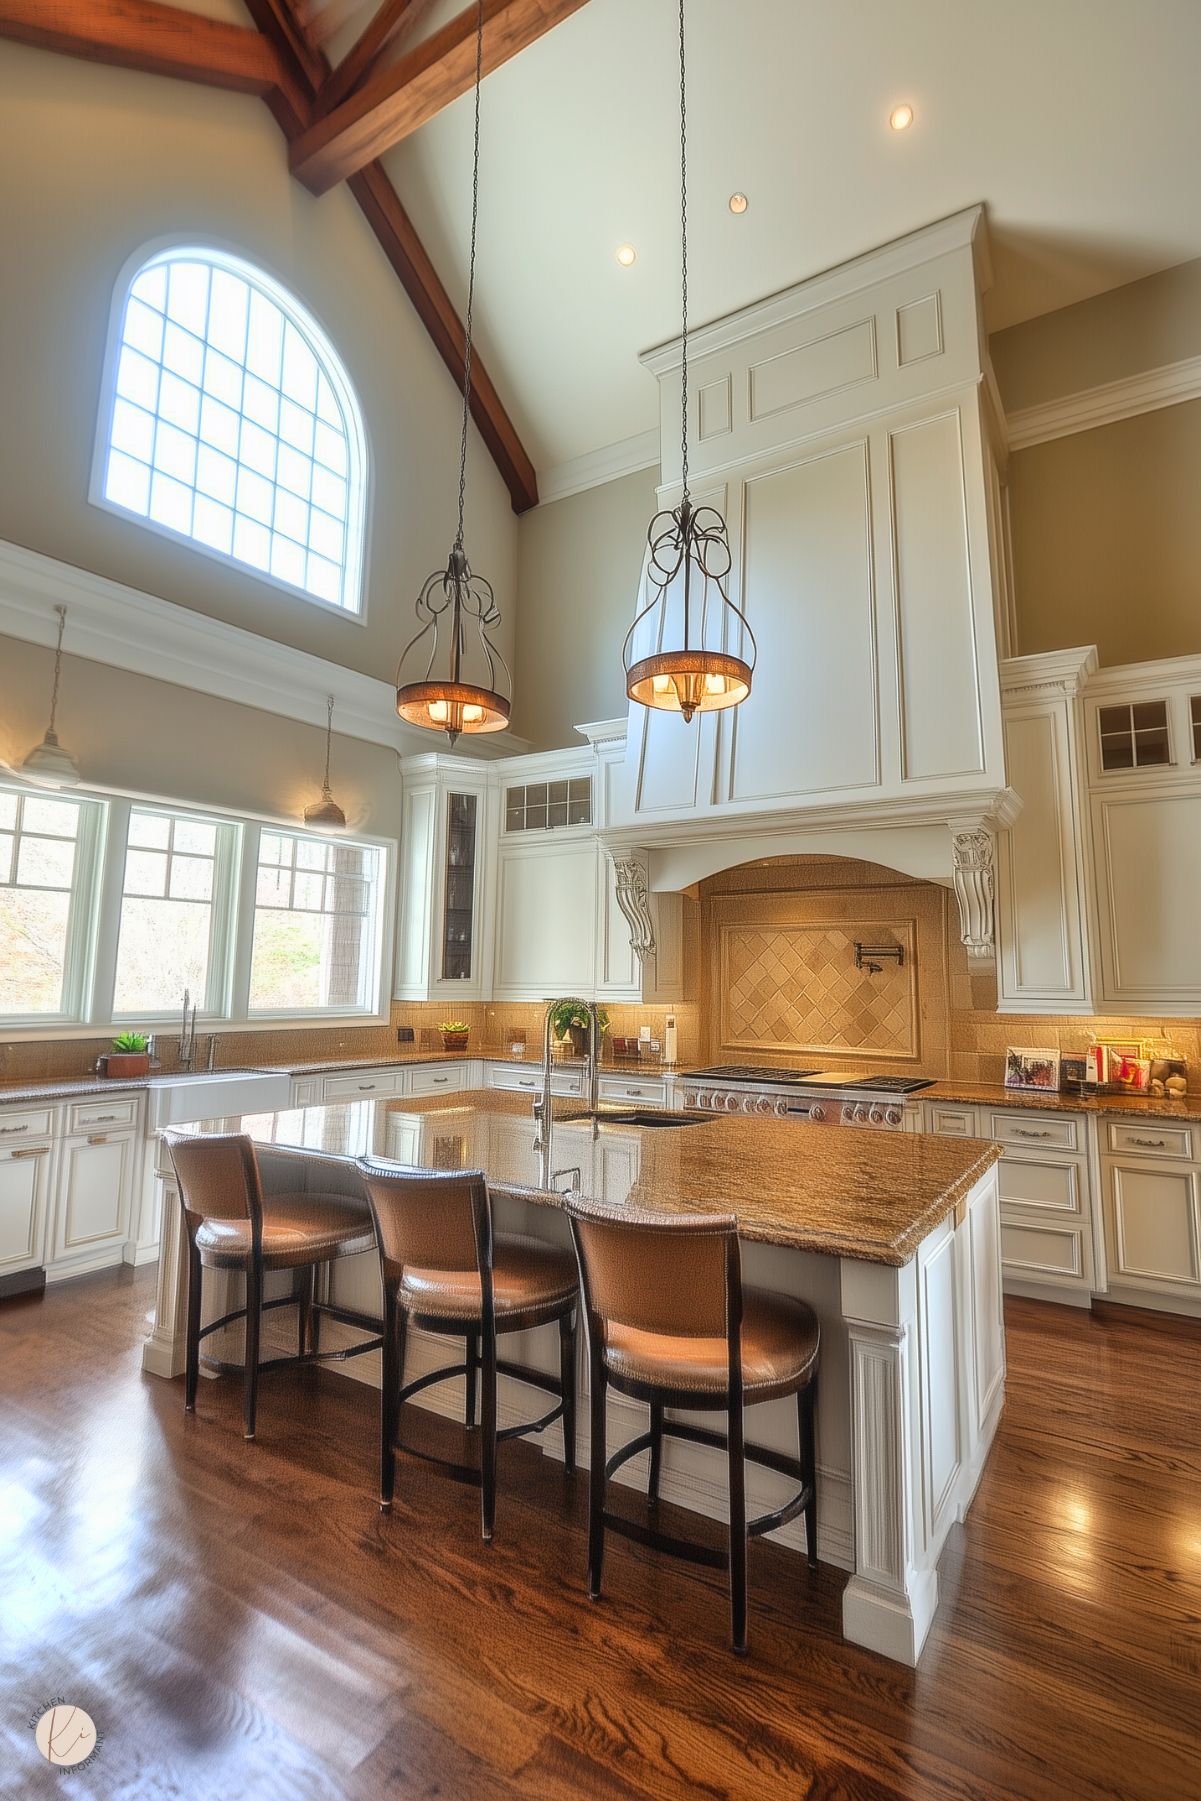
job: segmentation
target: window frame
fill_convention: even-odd
[[[243,254],[239,248],[214,240],[206,244],[187,238],[170,237],[145,244],[125,261],[113,290],[96,416],[97,425],[88,490],[88,502],[111,516],[137,526],[179,547],[199,554],[248,579],[305,602],[326,613],[367,626],[368,591],[367,572],[373,496],[372,459],[363,409],[355,386],[329,332],[314,312],[269,268]],[[315,354],[346,414],[348,451],[352,468],[348,475],[347,560],[343,591],[355,604],[332,601],[195,538],[110,500],[104,491],[116,400],[117,369],[124,338],[124,322],[134,280],[152,265],[191,256],[226,269],[260,288],[309,340],[316,336]],[[352,482],[356,461],[360,479]]]
[[[19,801],[27,797],[64,800],[81,805],[80,829],[76,839],[75,877],[70,889],[65,940],[62,1008],[54,1013],[0,1014],[0,1032],[7,1036],[34,1036],[57,1027],[81,1025],[86,1019],[94,969],[95,929],[102,879],[108,821],[106,804],[89,795],[5,780],[0,782],[0,792],[16,794]]]
[[[246,841],[244,888],[249,887],[249,908],[245,916],[245,980],[240,982],[238,992],[244,1008],[243,1016],[249,1025],[267,1028],[272,1024],[304,1020],[322,1020],[371,1023],[390,1017],[391,986],[386,925],[393,915],[392,878],[394,863],[378,840],[358,834],[320,834],[289,824],[260,823]],[[251,1009],[250,987],[261,836],[264,832],[298,839],[311,838],[342,847],[362,847],[374,850],[382,856],[382,866],[374,887],[374,906],[371,921],[372,945],[376,969],[374,1009]]]

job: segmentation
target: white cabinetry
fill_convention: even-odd
[[[518,839],[502,842],[497,859],[495,998],[532,1001],[559,995],[593,996],[597,976],[598,848],[593,833],[541,833],[533,844]]]
[[[67,1136],[60,1147],[56,1201],[47,1258],[48,1276],[53,1279],[100,1268],[122,1260],[129,1231],[139,1139],[132,1129]]]
[[[21,1271],[37,1270],[42,1264],[52,1165],[53,1144],[46,1129],[49,1115],[43,1115],[42,1131],[25,1133],[9,1116],[0,1116],[0,1130],[12,1133],[11,1139],[0,1139],[0,1279],[18,1277]],[[22,1285],[15,1281],[10,1286],[15,1290]]]
[[[1105,1227],[1111,1298],[1168,1310],[1201,1314],[1201,1171],[1194,1160],[1193,1128],[1161,1127],[1153,1119],[1144,1124],[1110,1121],[1102,1154],[1105,1204]]]
[[[0,1281],[45,1267],[47,1280],[54,1281],[121,1262],[138,1260],[137,1227],[133,1218],[141,1163],[143,1097],[138,1093],[0,1108]]]
[[[488,911],[496,833],[497,795],[495,785],[477,762],[436,754],[404,759],[398,924],[393,997],[405,1000],[443,1000],[452,1009],[456,1000],[483,999],[490,991]]]

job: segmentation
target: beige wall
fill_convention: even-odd
[[[414,595],[429,571],[445,560],[453,533],[459,425],[455,388],[356,205],[344,188],[317,200],[289,177],[284,140],[265,106],[256,100],[4,44],[0,53],[0,240],[5,246],[0,292],[0,536],[357,670],[390,679],[411,626]],[[126,260],[150,241],[180,237],[223,245],[272,271],[317,316],[341,353],[363,405],[374,471],[365,627],[270,587],[241,571],[87,504],[104,351],[114,285]],[[507,493],[481,441],[473,434],[467,546],[474,565],[492,581],[507,621],[500,636],[507,656],[512,640],[517,531]]]
[[[1096,643],[1102,663],[1109,665],[1198,653],[1201,641],[1201,403],[1193,400],[1036,445],[1012,454],[1009,473],[1018,648],[1024,654]],[[1008,412],[1018,411],[1201,355],[1201,259],[1160,273],[994,335],[989,346]]]
[[[87,782],[113,789],[300,820],[305,806],[320,795],[324,756],[324,730],[157,680],[68,655],[64,657],[58,720],[59,740],[76,756]],[[331,788],[355,828],[381,836],[396,836],[399,829],[399,777],[395,752],[335,733],[331,761]],[[0,760],[16,765],[45,730],[53,666],[53,651],[8,637],[0,637]]]
[[[649,523],[656,507],[657,470],[645,470],[525,513],[519,523],[518,572],[519,607],[514,728],[539,750],[580,744],[575,724],[623,716],[627,707],[621,659],[622,643],[633,614]]]

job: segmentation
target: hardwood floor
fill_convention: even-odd
[[[765,1543],[751,1546],[751,1655],[729,1655],[722,1582],[615,1540],[609,1545],[604,1603],[584,1597],[584,1487],[529,1445],[503,1446],[496,1543],[480,1543],[477,1494],[402,1458],[391,1518],[375,1510],[375,1394],[334,1374],[286,1372],[263,1382],[257,1444],[242,1442],[237,1381],[202,1384],[199,1414],[184,1416],[181,1386],[142,1377],[139,1360],[154,1271],[120,1271],[53,1287],[45,1297],[0,1305],[0,1793],[175,1800],[376,1798],[760,1797],[774,1801],[954,1797],[958,1801],[1197,1801],[1201,1788],[1201,1342],[1195,1330],[1015,1302],[1008,1304],[1010,1376],[1004,1425],[967,1527],[955,1531],[943,1562],[943,1601],[919,1672],[909,1672],[839,1641],[840,1573],[824,1568],[812,1584],[801,1558]],[[56,1695],[90,1711],[104,1737],[94,1761],[73,1777],[50,1773],[36,1751],[28,1720]],[[423,1415],[421,1431],[457,1443],[456,1429]]]

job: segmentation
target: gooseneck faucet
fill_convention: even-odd
[[[182,1024],[177,1056],[179,1070],[191,1070],[195,1053],[195,1033],[197,1006],[193,1002],[189,1014],[190,990],[185,988],[183,999]]]
[[[553,1056],[552,1045],[552,1024],[556,1012],[565,1005],[581,1009],[587,1014],[589,1023],[588,1054],[588,1115],[595,1120],[599,1107],[599,1072],[601,1033],[598,1003],[577,997],[561,997],[548,1002],[544,1022],[542,1074],[542,1094],[533,1104],[534,1117],[540,1125],[537,1146],[541,1152],[541,1185],[545,1191],[550,1189],[552,1180],[552,1140],[553,1122],[552,1089]]]

